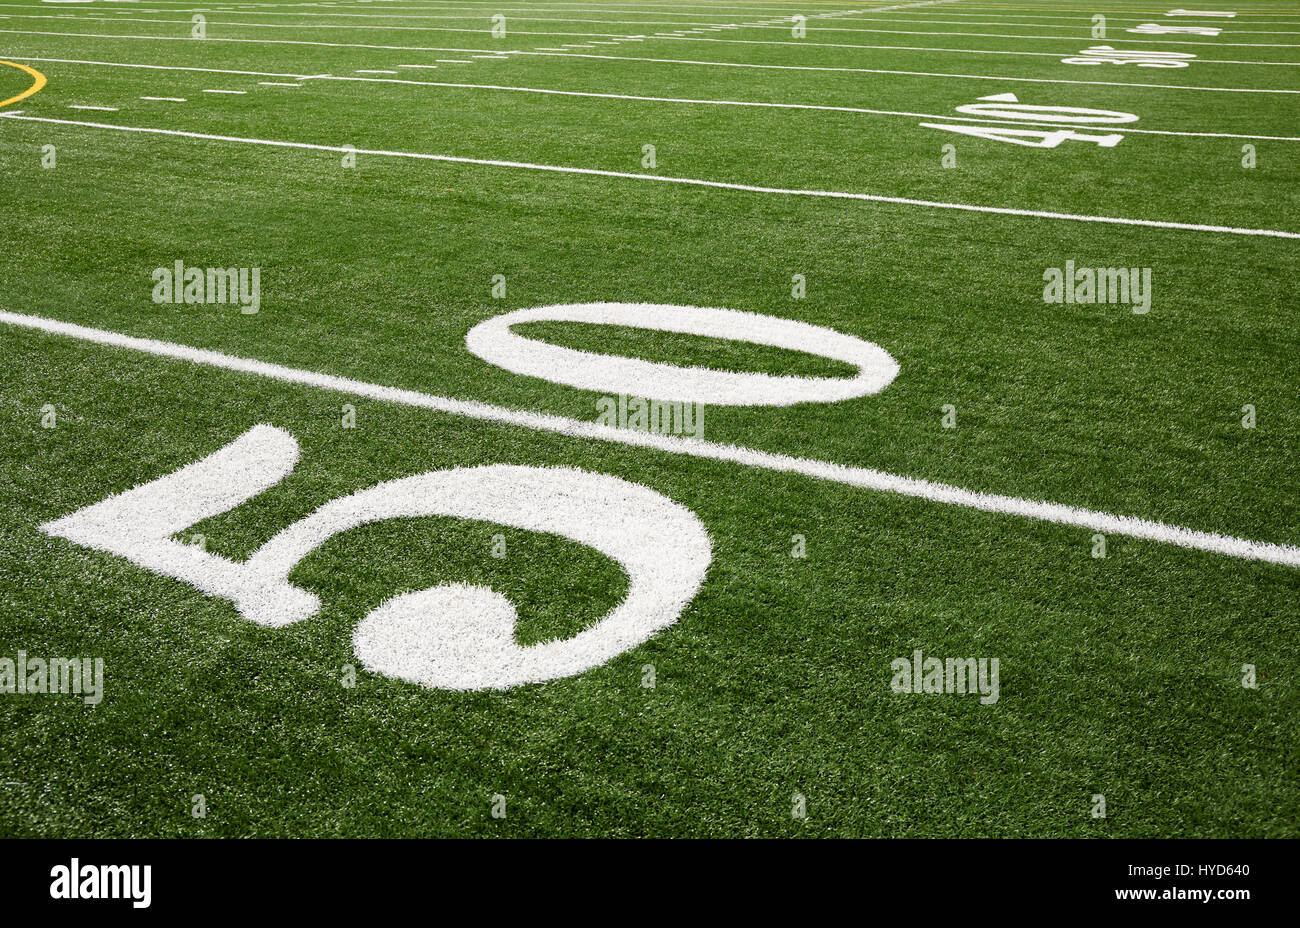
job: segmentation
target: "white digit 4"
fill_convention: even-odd
[[[1097,135],[1070,129],[1064,129],[1049,131],[955,124],[944,124],[922,123],[922,127],[935,128],[986,139],[1004,142],[1027,147],[1044,148],[1054,148],[1067,140],[1072,140],[1093,142],[1102,147],[1115,147],[1124,137],[1120,134]]]

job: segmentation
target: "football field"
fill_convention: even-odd
[[[802,0],[340,0],[200,4],[186,0],[0,0],[0,836],[1300,837],[1300,0],[1224,0],[1189,9],[1147,0]]]

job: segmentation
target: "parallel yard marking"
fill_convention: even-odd
[[[800,65],[785,65],[605,55],[572,52],[564,53],[510,50],[493,53],[493,57],[508,55],[532,55],[551,56],[559,54],[585,59],[626,61],[774,70],[879,74],[1080,85],[1110,86],[1245,93],[1300,94],[1300,90],[1210,87],[1195,85],[1182,85],[995,76],[882,69]],[[279,44],[405,51],[450,51],[476,53],[491,50],[314,42],[299,40],[272,40],[209,36],[205,42],[231,42],[255,44]],[[0,33],[107,39],[121,39],[155,41],[195,41],[187,37],[148,36],[42,32],[19,30],[0,30]]]
[[[239,90],[211,89],[204,89],[202,93],[238,95],[242,95],[247,93],[247,91]]]
[[[77,110],[86,110],[99,111],[114,112],[118,111],[118,108],[109,106],[91,105],[69,105],[69,108]]]
[[[295,149],[360,154],[590,176],[605,177],[775,195],[853,200],[1001,215],[1188,231],[1294,239],[1300,239],[1300,232],[1169,221],[1065,213],[1050,211],[956,203],[852,192],[778,188],[693,178],[611,171],[599,169],[425,153],[362,149],[301,142],[229,136],[180,130],[119,125],[0,113],[0,118],[127,132]]]
[[[974,123],[1024,125],[1024,119],[1000,119],[988,117],[969,117],[822,104],[812,104],[663,97],[499,85],[491,85],[446,81],[423,81],[407,79],[363,79],[345,76],[324,76],[319,79],[349,82],[389,83],[406,86],[425,86],[461,89],[479,89],[589,98],[668,103],[687,105],[707,105],[854,113],[872,115],[933,119]],[[1237,138],[1251,140],[1300,141],[1300,136],[1291,137],[1235,133],[1142,129],[1126,126],[1124,132],[1163,136],[1209,138]],[[1056,128],[1078,128],[1078,123],[1064,124],[1047,121],[1033,120],[1034,125]]]
[[[169,70],[271,77],[294,77],[300,80],[311,79],[471,89],[485,89],[551,95],[696,105],[711,105],[855,113],[870,115],[910,117],[982,124],[1019,124],[1023,121],[954,116],[916,112],[829,105],[751,101],[741,101],[649,96],[454,82],[420,81],[403,79],[361,78],[348,76],[316,75],[301,76],[267,72],[84,60],[23,57],[19,60],[156,70]],[[1294,137],[1241,133],[1161,130],[1126,127],[1125,133],[1164,136],[1279,141],[1300,141],[1300,136]],[[436,69],[436,65],[398,65],[403,68]],[[271,86],[302,86],[296,83],[259,82]],[[1036,124],[1059,128],[1070,127],[1044,121]],[[467,61],[437,59],[448,63],[471,63]]]
[[[168,102],[187,102],[186,98],[147,96],[141,96],[139,99],[147,101]]]
[[[905,46],[879,46],[803,41],[783,41],[752,39],[719,39],[702,37],[701,33],[726,31],[721,25],[679,32],[660,32],[655,35],[667,38],[745,44],[772,44],[814,48],[819,47],[940,51],[992,54],[1029,54],[1050,55],[1054,53],[1020,53],[1000,50],[940,49],[917,49]],[[482,34],[482,28],[439,26],[414,26],[290,23],[266,23],[231,21],[222,24],[242,27],[310,30],[389,31],[407,31]],[[1024,40],[1051,40],[1077,42],[1088,39],[1081,35],[1036,35],[973,33],[964,31],[879,29],[844,28],[816,24],[817,33],[842,32],[910,36],[943,36]],[[1131,43],[1273,48],[1297,47],[1284,44],[1221,42],[1108,35],[1106,41]],[[607,33],[559,32],[513,29],[511,35],[544,36],[575,36],[600,44],[616,44],[624,40],[622,35]],[[563,20],[518,17],[515,21],[554,23],[570,22],[597,25],[648,25],[643,21]],[[121,21],[154,24],[184,25],[186,21],[135,18]],[[787,25],[745,24],[728,28],[762,29],[788,31]],[[64,18],[32,15],[11,17],[25,19]],[[100,19],[80,17],[78,22],[100,22]]]
[[[789,30],[789,23],[751,23],[716,26],[708,23],[643,20],[580,19],[553,17],[510,16],[512,22],[571,23],[594,25],[636,25],[640,26],[669,25],[711,27],[715,29],[750,29]],[[1034,22],[916,19],[905,13],[908,18],[873,17],[869,19],[842,18],[835,21],[907,25],[926,24],[1016,27],[1069,29],[1073,26]],[[466,20],[475,18],[469,16],[320,13],[303,11],[285,12],[261,10],[254,12],[224,11],[223,15],[260,16],[328,17],[357,19],[416,20]],[[407,30],[454,31],[440,27],[403,26],[368,24],[345,24],[345,28],[379,30]],[[878,32],[882,30],[827,25],[823,22],[816,22],[815,27],[818,32]],[[26,19],[71,18],[78,22],[109,22],[103,17],[60,17],[14,14],[1,17]],[[1149,13],[1137,16],[1108,16],[1109,22],[1121,24],[1148,21],[1159,14]],[[1088,17],[1036,17],[1025,15],[1020,19],[1046,19],[1079,24],[1078,29],[1090,25]],[[1235,24],[1224,31],[1236,35],[1273,34],[1291,34],[1238,29]],[[188,20],[156,20],[133,18],[122,22],[139,22],[187,24]],[[287,25],[305,28],[336,28],[328,24],[295,23]],[[221,24],[239,26],[286,25],[253,23],[230,20]],[[1300,25],[1297,21],[1261,22],[1257,25]],[[177,14],[201,12],[197,10],[168,10]],[[972,33],[938,33],[918,32],[917,34],[950,34],[963,35]],[[496,12],[508,12],[507,8],[492,6]],[[953,11],[947,15],[972,15]],[[11,4],[0,4],[27,9],[32,8]],[[689,15],[683,14],[661,13],[660,15]],[[132,15],[126,11],[117,15]]]
[[[230,69],[208,68],[189,66],[128,63],[73,59],[20,56],[13,56],[22,61],[31,61],[43,63],[57,63],[80,64],[98,66],[209,73],[228,74],[245,76],[280,77],[303,79],[308,75],[288,73],[253,71]],[[315,75],[319,77],[326,77],[330,75]]]
[[[732,62],[605,55],[573,52],[565,52],[562,56],[587,59],[642,62],[757,69],[879,74],[1037,83],[1129,87],[1165,90],[1185,90],[1218,92],[1300,94],[1300,90],[1216,87],[1193,85],[1155,84],[1126,82],[1036,78],[880,69],[801,65],[787,65]],[[519,51],[514,54],[552,56],[558,54],[534,51]]]
[[[391,387],[230,355],[217,351],[129,335],[31,315],[0,311],[0,322],[42,332],[246,374],[512,426],[738,464],[776,472],[793,473],[831,482],[980,510],[1177,545],[1195,550],[1300,568],[1300,547],[1262,542],[1055,503],[981,492],[875,470],[696,439],[623,429],[562,417]]]
[[[495,12],[530,12],[695,16],[718,19],[734,19],[740,13],[774,13],[775,9],[713,4],[648,4],[654,9],[640,9],[617,4],[593,8],[566,4],[559,7],[517,6],[506,7],[494,2],[475,5],[452,5],[442,4],[427,6],[404,4],[399,9],[412,10]],[[1135,14],[1146,17],[1166,15],[1168,4],[1160,9],[1118,8],[1058,8],[1058,12],[1079,12],[1080,16],[1028,16],[1032,12],[1044,13],[1052,6],[992,6],[966,5],[960,10],[936,11],[925,10],[907,11],[911,8],[936,4],[907,4],[872,8],[868,2],[860,10],[842,10],[824,14],[851,21],[875,21],[880,13],[895,12],[908,19],[940,12],[957,16],[1015,16],[1073,21],[1087,21],[1089,15],[1096,12]],[[279,13],[275,11],[284,9],[284,4],[262,3],[241,3],[227,6],[239,6],[240,10],[228,9],[221,12],[243,15],[282,15],[379,19],[409,19],[476,18],[468,12],[459,16],[387,14],[364,12],[361,5],[338,6],[355,12],[314,12],[301,10]],[[1255,10],[1241,11],[1244,18],[1233,22],[1247,22],[1249,17],[1292,15],[1300,10]],[[174,13],[211,12],[212,7],[165,10]],[[32,9],[29,4],[0,3],[0,7]],[[804,7],[835,5],[805,0]],[[89,4],[89,0],[56,0],[60,2]],[[178,4],[155,2],[150,7],[174,6]],[[1200,16],[1212,22],[1223,22],[1223,18]],[[131,15],[138,11],[116,11],[118,15]],[[163,12],[162,9],[143,9],[139,11]],[[686,12],[668,12],[665,8]],[[1018,11],[1004,14],[996,11]]]

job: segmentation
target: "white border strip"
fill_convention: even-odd
[[[1025,126],[1025,120],[986,118],[836,105],[669,97],[460,82],[321,74],[300,76],[299,80],[326,80],[330,81],[504,91],[569,97],[695,105],[704,105],[851,113],[978,124]],[[5,56],[12,61],[58,63],[158,70],[171,70],[273,77],[292,76],[271,72],[251,72],[222,69],[21,56]],[[1123,133],[1165,136],[1298,142],[1300,136],[1280,136],[1242,133],[1141,129],[1126,125]],[[1045,117],[1042,121],[1035,120],[1034,125],[1055,128],[1080,128],[1078,123],[1050,123]],[[438,65],[416,64],[398,64],[399,69],[437,69]],[[297,83],[263,82],[258,83],[269,86],[303,86]]]
[[[439,51],[463,53],[492,53],[493,57],[510,56],[564,57],[608,61],[621,61],[770,70],[855,73],[1060,84],[1131,87],[1153,89],[1272,94],[1300,94],[1300,90],[1269,88],[1241,88],[1188,85],[1001,76],[832,66],[792,65],[607,55],[585,52],[547,52],[512,49],[495,52],[491,49],[383,45],[241,38],[222,36],[209,36],[204,42],[218,42],[407,51]],[[122,40],[181,41],[193,44],[196,40],[180,36],[92,34],[0,29],[0,33],[11,34]]]
[[[1111,217],[1015,208],[956,203],[852,192],[778,188],[693,178],[611,171],[600,169],[423,153],[364,149],[299,142],[229,136],[168,129],[128,126],[4,113],[0,113],[0,119],[6,119],[138,133],[306,150],[405,158],[443,162],[646,181],[775,195],[854,200],[980,213],[1187,231],[1293,239],[1300,239],[1300,232],[1118,217]]]
[[[730,462],[771,471],[792,473],[855,487],[888,492],[916,498],[1175,545],[1196,550],[1300,568],[1300,547],[1260,542],[1048,502],[980,492],[860,467],[854,467],[695,439],[613,428],[596,423],[401,389],[224,354],[220,352],[113,332],[31,315],[0,311],[0,323],[246,374],[512,426],[714,460]]]

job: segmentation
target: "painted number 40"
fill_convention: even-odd
[[[1081,129],[1096,128],[1095,124],[1112,125],[1136,122],[1140,117],[1131,113],[1087,108],[1022,104],[1012,92],[979,98],[979,102],[957,107],[956,112],[969,116],[1037,124],[1055,128],[1020,128],[967,124],[921,123],[922,127],[933,128],[1026,147],[1055,148],[1068,140],[1088,142],[1107,148],[1116,146],[1124,137],[1118,133],[1101,134],[1070,128],[1061,128],[1058,124],[1080,124]]]

